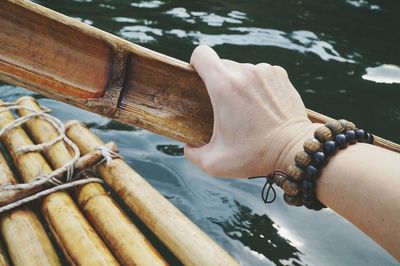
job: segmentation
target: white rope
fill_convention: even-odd
[[[68,189],[73,187],[80,186],[86,184],[95,182],[100,183],[104,183],[102,179],[98,178],[85,178],[87,179],[82,179],[67,183],[61,184],[57,186],[41,191],[33,195],[29,196],[8,204],[0,207],[0,214],[2,213],[18,207],[22,205],[48,195],[55,192]]]
[[[12,190],[31,189],[42,185],[49,182],[55,185],[61,184],[63,180],[59,180],[58,177],[65,173],[67,173],[65,182],[69,182],[73,175],[74,166],[80,156],[79,148],[65,135],[65,127],[61,120],[46,113],[51,111],[49,109],[41,107],[42,111],[38,111],[29,107],[18,105],[14,103],[2,103],[2,105],[7,107],[1,110],[0,113],[21,109],[29,111],[31,113],[14,120],[0,130],[0,139],[11,130],[22,125],[27,122],[35,118],[42,118],[51,124],[59,133],[58,137],[45,143],[28,145],[19,148],[15,151],[18,153],[37,152],[44,151],[53,145],[62,140],[73,150],[74,154],[72,160],[55,170],[49,174],[44,174],[36,178],[32,181],[24,184],[6,185],[0,187],[0,192],[4,190]]]
[[[113,159],[117,158],[122,159],[122,156],[114,151],[107,147],[102,145],[103,146],[98,146],[94,149],[97,150],[99,150],[101,152],[103,159],[98,162],[95,166],[97,166],[105,162],[106,162],[106,165],[109,165],[112,161]]]
[[[74,167],[80,156],[80,151],[76,144],[66,136],[64,124],[58,119],[48,114],[50,109],[42,107],[40,111],[24,106],[19,105],[16,103],[7,102],[0,104],[4,109],[0,110],[0,113],[21,109],[29,111],[29,114],[14,120],[0,130],[0,140],[7,133],[29,121],[36,118],[41,118],[47,121],[57,130],[59,135],[54,139],[44,143],[22,146],[15,151],[21,154],[25,153],[46,151],[50,147],[63,140],[74,152],[73,158],[68,162],[59,168],[48,174],[44,174],[37,177],[28,183],[18,184],[6,184],[0,187],[0,192],[8,190],[28,190],[36,188],[48,183],[55,186],[45,190],[11,203],[4,206],[0,207],[0,213],[7,211],[52,193],[58,191],[85,184],[92,182],[97,182],[102,183],[102,180],[98,178],[89,178],[83,177],[82,173],[77,174],[73,181],[74,173]],[[100,151],[104,158],[93,166],[94,170],[99,165],[105,161],[107,165],[115,158],[121,158],[121,156],[105,146],[100,146],[95,148]],[[65,180],[61,179],[65,173]]]
[[[103,158],[95,164],[92,167],[81,172],[76,175],[75,179],[80,179],[82,174],[84,174],[88,172],[92,173],[93,175],[97,175],[97,170],[99,165],[106,163],[106,166],[109,166],[113,159],[123,159],[123,157],[119,154],[106,146],[100,145],[102,146],[98,146],[93,150],[98,150],[100,151]]]

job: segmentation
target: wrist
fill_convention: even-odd
[[[299,123],[293,126],[286,132],[282,132],[281,136],[281,143],[278,144],[276,149],[280,148],[279,156],[276,159],[275,163],[270,172],[276,170],[280,170],[287,171],[289,165],[293,164],[295,157],[298,152],[303,150],[303,146],[305,141],[310,138],[313,138],[315,130],[323,125],[319,123],[312,123],[308,121],[305,123]]]

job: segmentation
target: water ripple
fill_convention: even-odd
[[[180,38],[191,38],[194,44],[206,44],[210,46],[214,46],[228,44],[244,46],[254,45],[257,46],[272,46],[297,51],[301,53],[311,53],[315,54],[325,61],[333,60],[338,62],[355,63],[355,61],[351,59],[343,57],[339,54],[329,42],[321,40],[315,33],[303,30],[286,33],[286,32],[274,29],[267,29],[251,27],[235,27],[228,29],[237,34],[207,34],[196,31],[191,31],[187,32],[180,29],[174,29],[167,32]]]
[[[132,6],[140,8],[158,8],[164,4],[164,2],[156,0],[152,0],[154,1],[142,1],[138,3],[131,3],[131,7]]]
[[[147,43],[156,41],[156,37],[154,35],[158,36],[162,36],[164,32],[160,29],[154,28],[148,26],[140,25],[136,25],[134,26],[125,26],[120,32],[121,35],[128,40],[137,41],[141,43]]]
[[[381,9],[379,5],[375,4],[370,4],[368,1],[364,0],[346,0],[346,4],[347,3],[355,7],[362,8],[369,8],[371,10],[379,10]]]
[[[365,69],[367,73],[362,76],[363,79],[379,83],[388,83],[386,84],[400,83],[400,67],[395,65],[388,64],[384,64],[376,67],[369,67]]]
[[[227,17],[215,14],[216,13],[209,13],[201,11],[194,12],[196,11],[189,12],[186,8],[180,7],[176,7],[166,12],[166,14],[173,16],[171,17],[179,18],[189,23],[196,23],[201,22],[205,23],[209,26],[216,27],[221,27],[224,23],[237,24],[241,24],[243,20],[247,20],[246,14],[242,12],[238,11],[231,11]]]

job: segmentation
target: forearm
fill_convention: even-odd
[[[371,145],[363,143],[359,143],[347,147],[331,157],[322,170],[317,182],[316,196],[320,201],[355,225],[390,252],[395,258],[400,259],[400,174],[399,165],[400,155],[396,153]],[[313,124],[301,139],[289,148],[278,164],[282,170],[292,163],[297,152],[302,150],[302,145],[305,139],[312,137],[314,130],[321,124]]]
[[[325,167],[318,183],[317,196],[322,202],[351,222],[367,234],[386,249],[399,260],[400,258],[400,184],[399,157],[400,155],[371,145],[363,144],[358,144],[349,147],[333,157]]]

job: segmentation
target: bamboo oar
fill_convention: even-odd
[[[211,137],[213,124],[213,116],[211,103],[203,82],[189,64],[147,49],[38,5],[29,1],[17,0],[0,0],[0,74],[2,80],[28,88],[44,95],[123,122],[141,127],[195,146],[207,143]],[[400,153],[400,145],[376,137],[375,144]],[[325,122],[330,118],[308,109],[309,118],[315,122]]]
[[[101,176],[107,183],[139,217],[164,243],[185,265],[237,265],[237,262],[232,259],[229,255],[166,199],[121,159],[115,159],[107,165],[101,165],[97,168]],[[76,143],[83,154],[86,154],[104,143],[83,125],[77,121],[71,121],[66,123],[67,135]]]
[[[0,226],[2,238],[13,265],[20,266],[34,265],[38,266],[51,265],[61,265],[57,255],[43,227],[33,211],[29,210],[26,208],[20,208],[5,214],[0,217]],[[16,181],[3,156],[0,151],[0,185],[11,184],[15,184]]]
[[[42,212],[58,244],[71,264],[78,265],[118,265],[116,260],[97,234],[82,214],[69,195],[65,192],[56,192],[43,198],[41,205]],[[39,152],[32,152],[21,154],[17,152],[18,148],[33,144],[28,135],[19,127],[8,132],[4,135],[2,140],[4,145],[11,157],[24,182],[28,182],[43,174],[47,174],[53,171]],[[2,128],[14,120],[10,112],[4,112],[0,114],[0,128]],[[5,109],[1,106],[0,110]],[[13,232],[15,235],[19,232]]]
[[[76,199],[80,207],[93,226],[109,247],[121,264],[126,265],[165,265],[165,262],[136,226],[132,223],[124,212],[119,207],[100,184],[96,183],[92,183],[78,188],[76,192]],[[35,143],[42,143],[57,138],[58,134],[57,130],[48,122],[43,119],[39,118],[30,121],[26,123],[27,130]],[[47,149],[44,154],[53,168],[59,168],[72,159],[71,155],[68,148],[64,142],[58,142],[57,144]],[[18,104],[36,110],[41,111],[40,107],[34,99],[30,97],[24,97],[17,100]],[[31,112],[21,109],[18,112],[21,117]]]

